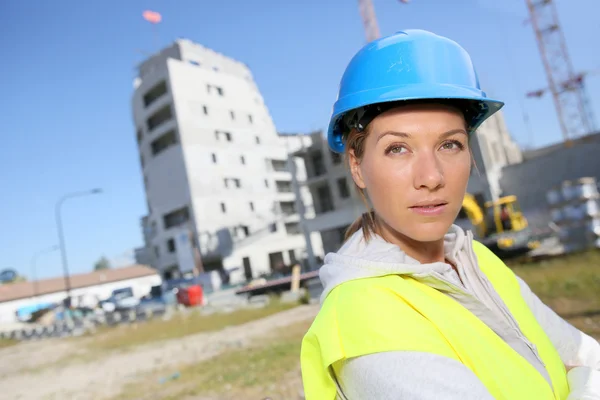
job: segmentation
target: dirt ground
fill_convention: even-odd
[[[141,346],[122,352],[91,353],[81,350],[86,348],[86,341],[93,341],[94,337],[60,340],[55,339],[30,343],[24,343],[0,350],[0,378],[1,386],[0,399],[38,400],[45,399],[107,399],[117,397],[126,386],[134,383],[142,376],[147,376],[155,371],[174,370],[183,365],[191,365],[200,363],[232,349],[242,349],[267,336],[272,332],[292,325],[312,320],[318,311],[318,306],[313,305],[298,307],[261,319],[215,332],[196,334],[181,338]],[[292,372],[291,380],[297,381],[290,390],[297,392],[300,380],[299,374]],[[214,400],[193,396],[192,398],[200,400]]]

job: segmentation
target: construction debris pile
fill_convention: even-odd
[[[566,181],[547,192],[547,199],[551,212],[552,220],[559,228],[559,237],[566,253],[592,248],[600,248],[600,196],[597,179],[587,177],[572,181]]]

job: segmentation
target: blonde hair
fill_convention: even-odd
[[[362,229],[363,236],[366,241],[370,240],[372,233],[376,233],[375,211],[371,209],[370,211],[364,213],[355,220],[347,229],[345,233],[344,241],[348,240],[353,235],[359,230]],[[347,136],[345,143],[345,157],[348,168],[351,169],[350,160],[350,151],[354,150],[354,156],[360,161],[364,154],[365,140],[368,135],[368,129],[362,130],[352,129]],[[361,188],[354,182],[355,188],[360,195],[363,202],[368,210],[370,209],[369,203],[365,194],[365,190]]]

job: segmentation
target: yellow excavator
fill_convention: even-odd
[[[540,242],[534,239],[527,220],[520,209],[516,196],[511,195],[502,197],[495,201],[485,202],[482,206],[472,194],[468,193],[464,196],[462,211],[458,218],[466,216],[474,229],[475,239],[483,243],[501,258],[509,258],[525,254],[539,246]]]

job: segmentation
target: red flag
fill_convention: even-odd
[[[144,19],[151,23],[156,24],[160,22],[161,22],[162,18],[161,14],[157,12],[148,10],[147,10],[142,13]]]

